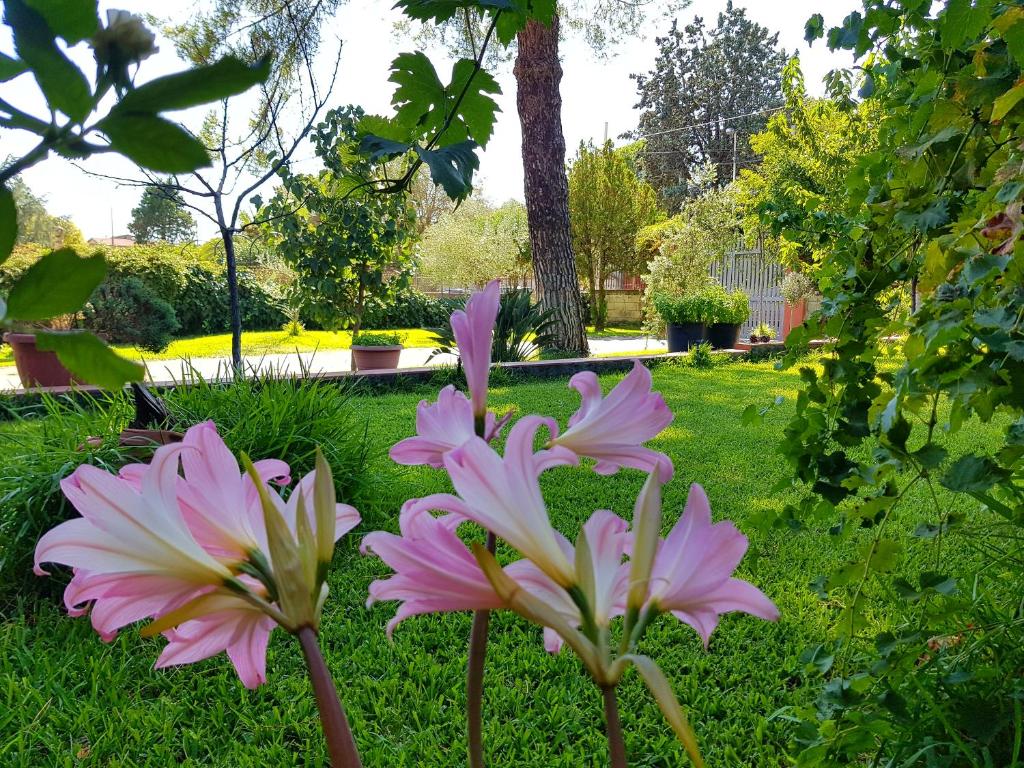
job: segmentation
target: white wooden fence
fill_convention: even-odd
[[[731,252],[711,266],[711,275],[727,290],[740,289],[748,295],[750,300],[751,316],[741,330],[741,338],[747,337],[752,329],[762,322],[774,327],[779,338],[782,334],[785,307],[780,288],[782,268],[776,261],[765,258],[761,249],[749,250],[739,250]]]

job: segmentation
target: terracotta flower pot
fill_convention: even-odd
[[[24,387],[47,387],[66,386],[85,383],[75,377],[60,361],[55,352],[39,350],[36,345],[36,335],[31,333],[7,332],[2,339],[11,346],[19,377]]]
[[[387,346],[374,346],[352,345],[351,350],[356,370],[361,371],[369,370],[398,369],[400,356],[403,346],[399,345]]]

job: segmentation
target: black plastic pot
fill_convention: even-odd
[[[706,336],[707,326],[702,323],[688,323],[684,324],[667,324],[667,339],[669,352],[684,352],[704,341]]]
[[[738,340],[741,326],[740,324],[716,323],[708,326],[707,337],[713,349],[730,349],[735,348]]]

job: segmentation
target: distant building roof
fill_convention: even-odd
[[[115,247],[125,247],[134,246],[136,243],[135,239],[129,234],[123,234],[110,237],[98,238],[89,238],[88,243],[92,245],[107,245]]]

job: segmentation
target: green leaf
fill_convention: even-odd
[[[472,192],[472,180],[474,171],[479,167],[479,160],[475,153],[476,143],[470,140],[446,146],[436,150],[427,150],[415,145],[414,150],[428,167],[435,184],[440,184],[451,199],[462,200]]]
[[[252,66],[234,57],[226,57],[213,64],[192,69],[155,79],[129,92],[114,108],[112,112],[121,114],[129,112],[152,113],[184,109],[224,99],[244,92],[253,86],[266,80],[270,73],[271,61],[270,56],[265,56]]]
[[[397,141],[370,134],[364,136],[359,145],[359,152],[369,155],[371,161],[375,162],[382,159],[391,159],[407,152],[410,148],[410,144]]]
[[[812,45],[814,41],[821,38],[824,33],[824,20],[822,14],[818,13],[811,16],[804,25],[804,38],[808,45]]]
[[[693,764],[699,768],[703,768],[704,764],[698,746],[695,734],[666,677],[656,663],[647,656],[631,654],[622,656],[634,665],[654,697],[664,716],[685,748]]]
[[[396,122],[414,129],[419,133],[425,133],[440,127],[445,117],[446,92],[430,59],[422,52],[399,54],[392,62],[389,80],[398,86],[393,94],[392,103],[396,108]]]
[[[389,79],[397,85],[392,101],[396,109],[395,123],[417,135],[434,135],[443,129],[448,118],[452,118],[446,130],[444,143],[451,144],[471,138],[483,146],[491,136],[498,107],[496,102],[489,94],[501,93],[497,80],[483,70],[477,71],[474,62],[469,59],[462,59],[453,66],[451,84],[444,86],[433,65],[424,53],[401,53],[392,63],[392,74]],[[457,108],[455,102],[464,88],[468,88]]]
[[[5,186],[0,186],[0,264],[10,256],[17,237],[17,214],[16,205],[11,191]]]
[[[993,104],[991,119],[994,121],[1000,120],[1008,114],[1024,97],[1024,82],[1013,87],[997,98]]]
[[[144,168],[163,173],[186,173],[212,164],[204,146],[198,139],[176,124],[158,116],[138,113],[118,114],[112,113],[98,123],[98,128],[107,135],[114,149]]]
[[[940,16],[939,25],[940,36],[943,49],[948,51],[959,47],[967,41],[974,39],[984,30],[989,20],[993,0],[977,0],[973,4],[971,0],[950,0],[945,10]]]
[[[469,59],[463,59],[454,64],[449,92],[453,101],[472,77],[472,81],[456,112],[465,126],[467,136],[477,142],[481,147],[485,147],[491,136],[496,119],[496,113],[500,110],[495,99],[486,94],[501,94],[501,88],[492,75],[484,70],[475,71],[475,63]],[[466,138],[453,131],[445,136],[451,142]]]
[[[34,322],[79,311],[105,277],[106,267],[103,256],[99,254],[84,258],[80,257],[70,247],[48,253],[24,272],[11,289],[7,299],[7,317],[14,320]]]
[[[0,54],[0,82],[5,82],[14,78],[28,70],[27,66],[24,62],[1,53]]]
[[[42,15],[52,31],[71,45],[93,36],[99,27],[97,0],[25,0],[26,4]]]
[[[54,351],[62,363],[79,378],[87,383],[111,390],[119,389],[129,382],[142,380],[145,370],[143,366],[120,357],[102,341],[90,333],[86,332],[56,333],[36,332],[36,344],[38,349]]]
[[[934,469],[941,465],[945,460],[947,456],[947,451],[944,447],[934,444],[927,444],[911,454],[914,459],[918,461],[920,465],[926,469]]]
[[[76,122],[82,122],[93,109],[93,99],[88,82],[83,74],[64,54],[58,47],[51,31],[42,16],[24,4],[23,0],[5,0],[5,20],[12,29],[16,51],[21,59],[31,70],[50,107],[63,113]]]
[[[443,22],[449,20],[462,9],[469,9],[475,11],[476,9],[509,11],[515,9],[514,3],[510,0],[399,0],[394,7],[400,9],[411,18],[426,21]]]
[[[1007,476],[1007,472],[988,457],[968,454],[958,459],[947,471],[940,483],[948,489],[953,491],[970,493],[987,491],[994,484],[1002,480]]]

